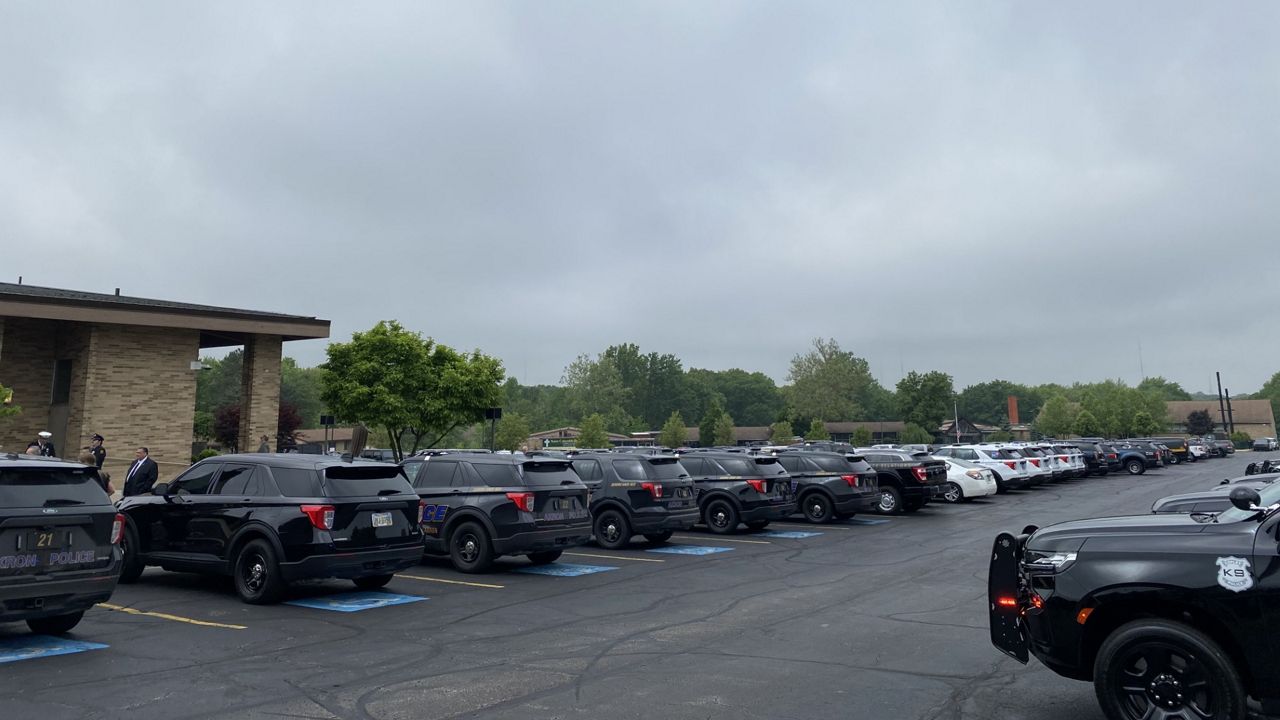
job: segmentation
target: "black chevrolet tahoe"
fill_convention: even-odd
[[[1215,513],[1115,517],[1071,522],[997,535],[989,562],[988,603],[991,640],[998,649],[1025,664],[1031,654],[1061,676],[1092,682],[1105,715],[1113,719],[1169,718],[1245,720],[1247,697],[1259,702],[1265,714],[1280,714],[1280,664],[1274,660],[1280,628],[1280,482],[1259,489],[1240,485],[1229,492],[1231,508]]]
[[[675,531],[689,530],[699,521],[699,514],[693,481],[674,455],[644,455],[602,452],[576,454],[572,461],[573,468],[589,491],[589,507],[593,523],[593,533],[597,544],[608,549],[619,549],[627,546],[634,535],[642,535],[652,543],[666,542]]]
[[[401,464],[423,503],[423,545],[427,555],[447,555],[456,569],[470,573],[485,572],[500,555],[525,555],[533,564],[548,564],[558,559],[565,549],[588,543],[591,537],[588,492],[565,458],[517,454],[447,453],[410,457]]]
[[[101,486],[95,467],[38,456],[0,454],[0,622],[25,621],[32,631],[45,634],[63,634],[78,624],[87,609],[110,598],[119,578],[122,557],[119,547],[124,521]]]

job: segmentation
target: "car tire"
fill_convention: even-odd
[[[880,499],[877,505],[877,511],[881,514],[895,515],[903,513],[904,509],[903,501],[901,493],[897,488],[890,486],[880,486]]]
[[[834,505],[831,499],[821,492],[814,491],[802,497],[799,506],[806,520],[814,524],[824,524],[830,522],[834,517]]]
[[[597,544],[603,548],[613,550],[623,549],[629,545],[631,536],[631,527],[625,515],[617,509],[610,508],[605,510],[598,515],[594,524],[593,531]]]
[[[1095,693],[1105,715],[1111,719],[1134,720],[1144,717],[1202,717],[1217,720],[1245,720],[1247,713],[1246,696],[1237,671],[1230,658],[1216,642],[1206,635],[1188,625],[1159,619],[1146,619],[1129,623],[1112,632],[1102,643],[1094,663]],[[1189,676],[1204,684],[1193,693],[1188,686]],[[1158,706],[1156,702],[1167,698],[1169,705]]]
[[[657,533],[649,533],[644,535],[646,541],[652,544],[662,544],[668,542],[673,535],[673,531],[668,531]]]
[[[1175,466],[1181,463],[1182,459],[1176,454],[1171,454],[1170,457],[1169,464]]]
[[[1145,473],[1146,467],[1144,461],[1133,459],[1126,462],[1126,468],[1130,475],[1140,475]]]
[[[729,534],[735,532],[740,521],[740,515],[736,507],[730,501],[720,498],[711,501],[706,505],[703,515],[704,522],[711,532],[717,534]]]
[[[386,574],[382,575],[375,575],[352,579],[355,586],[362,590],[374,590],[379,589],[387,585],[393,578],[395,574]]]
[[[527,557],[533,565],[545,565],[553,563],[560,558],[563,552],[562,550],[553,550],[549,551],[544,551],[529,553]]]
[[[946,502],[954,504],[962,502],[966,500],[963,491],[957,483],[953,482],[948,482],[946,491],[942,497]]]
[[[460,524],[450,532],[448,544],[451,562],[457,570],[466,573],[480,573],[488,571],[493,564],[494,555],[488,534],[481,525],[473,521],[467,521]]]
[[[49,635],[61,635],[67,633],[79,623],[84,615],[84,610],[73,613],[49,617],[27,619],[26,624],[33,633]]]
[[[140,555],[140,547],[136,532],[132,526],[126,522],[124,534],[121,540],[123,558],[119,582],[125,584],[135,583],[141,576],[145,568],[145,564]]]
[[[761,521],[755,521],[744,523],[749,530],[756,531],[762,530],[770,524],[770,520],[765,520]]]
[[[263,539],[254,539],[243,546],[237,554],[233,567],[233,574],[236,591],[243,602],[250,604],[272,604],[278,602],[284,595],[286,584],[281,574],[275,552],[270,543]]]

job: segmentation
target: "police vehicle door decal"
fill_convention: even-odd
[[[1219,585],[1234,592],[1239,592],[1250,589],[1254,585],[1249,560],[1232,556],[1217,558],[1216,563],[1219,569],[1217,580]]]

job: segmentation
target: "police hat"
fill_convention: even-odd
[[[91,436],[91,440],[96,440],[101,442],[105,440],[104,439],[102,435],[96,433]]]
[[[39,437],[46,439],[52,438],[52,433],[48,431],[40,431],[38,434]]]

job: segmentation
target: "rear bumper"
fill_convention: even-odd
[[[681,531],[690,529],[696,524],[700,517],[700,512],[696,505],[687,509],[683,509],[672,512],[662,509],[635,512],[632,517],[632,529],[635,534],[645,534],[666,531]]]
[[[493,543],[495,552],[504,555],[517,555],[561,549],[565,549],[586,544],[591,540],[592,534],[591,522],[587,520],[576,524],[546,529],[518,532],[504,538],[495,539]]]
[[[296,562],[280,563],[281,573],[286,582],[310,579],[338,578],[352,579],[370,576],[391,574],[412,567],[422,560],[422,544],[413,544],[397,548],[315,555]]]
[[[108,568],[65,572],[52,575],[28,575],[0,579],[0,622],[10,622],[69,614],[86,610],[98,603],[108,601],[119,579],[121,560],[119,551],[114,549],[112,563]]]

